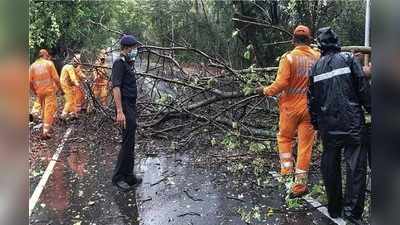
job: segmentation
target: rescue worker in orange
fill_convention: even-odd
[[[294,182],[290,188],[289,198],[293,198],[300,197],[308,193],[307,183],[313,144],[315,140],[315,132],[311,123],[307,105],[308,77],[309,70],[319,57],[319,53],[310,47],[312,37],[310,29],[304,25],[300,25],[295,28],[293,35],[293,42],[295,48],[282,56],[280,61],[276,79],[270,86],[264,87],[259,87],[255,90],[261,95],[270,96],[276,96],[280,94],[279,103],[280,116],[279,121],[279,130],[277,137],[281,169],[281,175],[287,176],[291,180],[294,174]],[[298,142],[297,159],[294,159],[293,153],[294,141],[297,133]]]
[[[103,48],[100,53],[98,59],[96,63],[96,66],[94,70],[94,84],[92,89],[93,91],[94,96],[99,99],[102,106],[104,107],[107,105],[108,87],[109,80],[107,76],[107,70],[105,61],[106,53],[106,52]]]
[[[42,119],[41,114],[41,108],[40,101],[38,97],[36,97],[34,101],[32,106],[31,115],[35,118]],[[52,58],[50,54],[47,57],[46,55],[46,59],[52,61]]]
[[[85,93],[83,87],[83,82],[85,81],[86,77],[82,70],[81,65],[80,67],[81,61],[81,55],[76,53],[75,58],[77,62],[77,66],[75,69],[76,74],[79,82],[81,84],[78,86],[74,86],[75,92],[75,102],[76,112],[78,113],[85,112],[86,110],[85,97]]]
[[[68,117],[72,118],[76,118],[77,114],[80,109],[80,105],[76,104],[82,102],[81,97],[82,99],[82,94],[80,93],[81,89],[81,77],[85,77],[81,71],[79,66],[80,62],[80,58],[77,54],[73,59],[72,64],[67,64],[62,68],[60,80],[61,80],[61,86],[64,93],[65,102],[63,110],[61,116],[62,119],[67,119]]]
[[[58,74],[54,65],[49,59],[49,53],[44,49],[39,50],[39,57],[30,67],[29,71],[29,75],[30,89],[37,98],[40,103],[40,107],[42,110],[41,117],[43,121],[43,132],[42,137],[45,139],[51,138],[50,134],[57,108],[57,100],[56,96],[57,90],[61,90],[60,80]]]

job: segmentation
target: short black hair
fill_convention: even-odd
[[[307,37],[309,36],[299,35],[294,35],[293,38],[293,42],[297,44],[311,44],[311,38]]]

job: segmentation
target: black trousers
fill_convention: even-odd
[[[134,175],[134,154],[135,138],[135,134],[137,126],[136,119],[136,98],[126,98],[122,97],[122,106],[123,110],[126,120],[126,128],[122,130],[122,142],[121,149],[119,153],[117,162],[112,179],[112,182],[115,183],[121,180],[127,180],[131,179]]]
[[[357,219],[361,218],[364,207],[366,183],[367,150],[362,147],[362,135],[357,136],[345,135],[340,135],[322,134],[323,148],[324,146],[321,163],[321,169],[328,199],[328,211],[331,216],[341,216],[342,209],[347,216],[352,216]],[[344,198],[343,200],[342,187],[341,164],[341,153],[343,148],[344,150],[344,158],[346,165],[346,185]]]

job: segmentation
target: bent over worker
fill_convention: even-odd
[[[78,109],[76,105],[77,99],[81,96],[77,94],[77,90],[80,89],[80,82],[78,72],[79,74],[79,59],[74,56],[72,64],[67,64],[62,68],[60,80],[61,80],[61,86],[64,93],[64,97],[65,101],[63,110],[61,116],[61,118],[65,119],[69,117],[75,118],[77,115]]]
[[[57,103],[56,94],[57,90],[61,89],[59,77],[55,67],[53,63],[49,60],[49,53],[44,49],[39,50],[39,58],[30,66],[29,73],[30,89],[36,96],[40,105],[42,111],[43,129],[43,138],[47,139],[51,137],[50,132],[52,125],[54,121],[54,117],[57,109]]]
[[[74,58],[75,64],[78,66],[74,67],[75,69],[76,77],[80,85],[74,87],[75,105],[77,114],[78,113],[85,112],[86,110],[86,104],[85,93],[83,87],[83,82],[85,81],[86,77],[87,76],[83,73],[80,63],[81,65],[81,55],[79,54],[75,54]]]
[[[96,63],[96,66],[94,70],[94,78],[93,93],[95,97],[99,98],[101,104],[104,108],[107,104],[108,88],[109,79],[108,81],[106,64],[105,62],[106,52],[103,48],[100,53],[98,59]]]
[[[371,109],[370,88],[366,77],[363,73],[361,65],[356,61],[351,53],[342,53],[338,37],[329,26],[318,30],[317,42],[322,54],[320,58],[312,68],[310,75],[310,81],[308,101],[313,126],[320,133],[323,144],[323,152],[321,162],[321,170],[328,199],[328,212],[332,218],[341,217],[343,212],[345,218],[356,224],[360,223],[364,207],[366,178],[366,162],[367,150],[362,147],[363,133],[365,129],[365,121],[363,108],[370,113]],[[344,200],[342,196],[341,153],[344,148],[344,157],[346,164],[346,191]]]
[[[313,144],[315,137],[315,132],[312,126],[309,113],[307,108],[308,74],[310,68],[319,57],[319,53],[310,47],[312,37],[310,29],[304,25],[300,25],[295,28],[293,35],[293,41],[295,48],[281,57],[278,71],[276,79],[271,85],[264,88],[260,87],[256,90],[260,94],[271,96],[281,94],[279,101],[280,118],[279,119],[279,131],[277,135],[279,154],[281,165],[281,175],[286,175],[290,178],[294,175],[295,180],[290,189],[289,197],[293,198],[299,197],[308,193],[307,183]],[[294,146],[294,140],[297,132],[298,140],[297,159],[294,159],[292,150]],[[294,168],[294,161],[297,167]]]

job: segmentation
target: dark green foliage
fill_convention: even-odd
[[[235,68],[246,68],[253,64],[259,67],[276,66],[278,57],[293,47],[290,43],[273,44],[276,42],[292,40],[290,34],[296,25],[301,23],[310,27],[314,31],[321,26],[332,26],[340,36],[344,45],[361,45],[363,41],[364,17],[364,1],[325,1],[321,0],[307,1],[290,0],[286,1],[237,1],[233,0],[225,1],[203,0],[133,0],[131,1],[30,1],[29,17],[30,15],[29,37],[30,57],[32,61],[39,48],[46,48],[53,49],[55,53],[63,57],[78,49],[92,57],[99,48],[108,47],[118,41],[119,35],[101,28],[87,21],[91,20],[100,23],[111,29],[136,35],[142,43],[162,46],[183,45],[199,49],[213,56],[224,60]],[[176,56],[179,61],[200,63],[199,58],[190,53],[181,53]],[[240,22],[232,21],[232,17],[278,27],[279,29]]]

